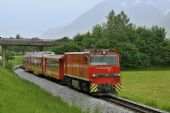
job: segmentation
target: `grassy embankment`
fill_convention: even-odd
[[[122,74],[122,82],[123,86],[122,90],[119,95],[125,98],[136,101],[141,103],[165,110],[170,112],[170,67],[168,70],[168,68],[166,69],[151,69],[149,70],[147,69],[143,71],[137,70],[139,71],[123,71]]]
[[[41,89],[37,86],[31,83],[21,79],[14,74],[13,72],[5,68],[1,67],[0,68],[0,113],[78,113],[82,112],[78,109],[63,102],[62,100],[58,98],[53,96],[47,92]],[[11,62],[14,64],[19,64],[23,61],[21,61],[22,57],[16,57],[16,60]]]

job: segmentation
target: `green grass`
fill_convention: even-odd
[[[6,68],[11,69],[12,69],[14,65],[15,65],[23,64],[23,56],[14,56],[14,59],[12,60],[8,60],[8,62],[6,64]]]
[[[143,70],[133,71],[123,71],[122,74],[122,86],[123,84],[122,91],[118,94],[121,96],[125,98],[133,100],[148,105],[165,110],[170,112],[170,68],[168,69],[162,69],[158,68],[160,69],[149,69],[142,71]]]
[[[22,64],[23,62],[23,56],[14,56],[14,60],[11,61],[13,65]]]
[[[62,101],[61,99],[53,96],[47,92],[41,89],[37,86],[31,83],[21,79],[18,77],[11,71],[7,69],[0,67],[0,113],[80,113],[81,111],[73,106],[70,106]]]

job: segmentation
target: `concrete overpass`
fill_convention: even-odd
[[[58,43],[62,43],[64,42],[60,42],[56,40],[50,40],[36,39],[19,39],[5,38],[0,38],[0,45],[4,45],[8,46],[12,45],[13,46],[17,45],[15,46],[51,46]]]
[[[3,66],[5,66],[6,60],[5,62],[6,55],[5,57],[6,53],[6,50],[7,46],[38,46],[42,49],[43,47],[52,46],[55,44],[61,44],[65,43],[57,40],[51,40],[35,39],[21,39],[5,38],[0,38],[0,43],[2,51],[3,61]]]

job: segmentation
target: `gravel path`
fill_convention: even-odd
[[[35,76],[32,74],[26,72],[22,69],[17,69],[13,71],[20,77],[33,83],[39,86],[43,89],[47,90],[48,92],[52,93],[52,95],[59,97],[65,102],[69,104],[70,105],[74,105],[78,107],[84,111],[89,111],[87,112],[93,113],[97,110],[98,110],[102,113],[132,113],[132,112],[116,105],[111,104],[99,99],[97,99],[79,92],[76,91],[65,86],[60,85],[56,83],[46,80],[46,79]]]

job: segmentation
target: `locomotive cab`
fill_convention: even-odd
[[[91,52],[89,56],[89,79],[91,80],[90,91],[92,93],[99,93],[110,92],[117,93],[120,88],[120,69],[119,58],[119,54],[116,52]]]

